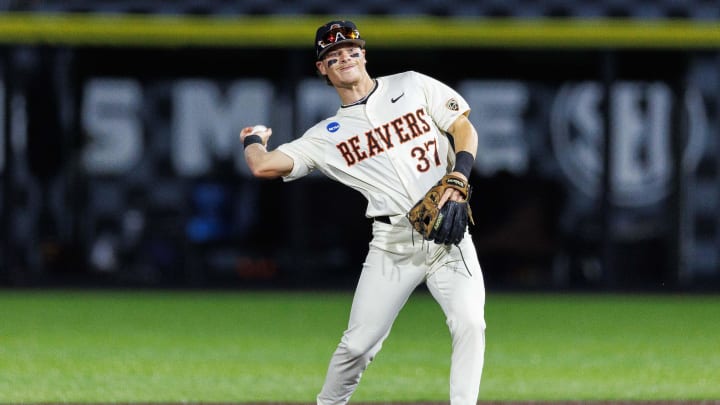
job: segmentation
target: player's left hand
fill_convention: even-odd
[[[471,188],[464,175],[457,176],[452,173],[444,176],[438,183],[429,190],[421,200],[416,203],[408,213],[407,217],[413,228],[421,234],[424,239],[433,241],[439,244],[457,244],[463,239],[468,223],[473,223],[469,202],[471,192]],[[453,189],[460,194],[460,200],[453,200],[456,194],[447,189]],[[445,198],[442,208],[440,206],[441,198]]]

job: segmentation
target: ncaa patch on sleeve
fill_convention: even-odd
[[[341,125],[337,122],[330,122],[326,127],[327,131],[331,133],[333,133],[339,130],[340,126]]]

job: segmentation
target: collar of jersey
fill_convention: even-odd
[[[365,104],[370,96],[373,94],[378,87],[378,81],[375,79],[373,79],[374,85],[370,92],[366,95],[360,99],[350,104],[345,104],[341,105],[341,108],[346,108],[358,105]]]

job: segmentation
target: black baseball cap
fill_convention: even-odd
[[[315,43],[317,60],[320,60],[323,55],[338,44],[347,43],[353,43],[358,45],[363,49],[365,45],[365,41],[360,36],[360,34],[356,26],[353,22],[345,20],[331,21],[318,28],[316,32]]]

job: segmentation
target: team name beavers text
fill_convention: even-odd
[[[394,147],[393,140],[393,135],[398,139],[401,144],[418,137],[430,131],[431,127],[424,118],[426,112],[422,109],[418,109],[415,113],[409,113],[364,133],[364,140],[365,148],[361,144],[361,137],[356,135],[336,145],[348,165],[351,166]]]

